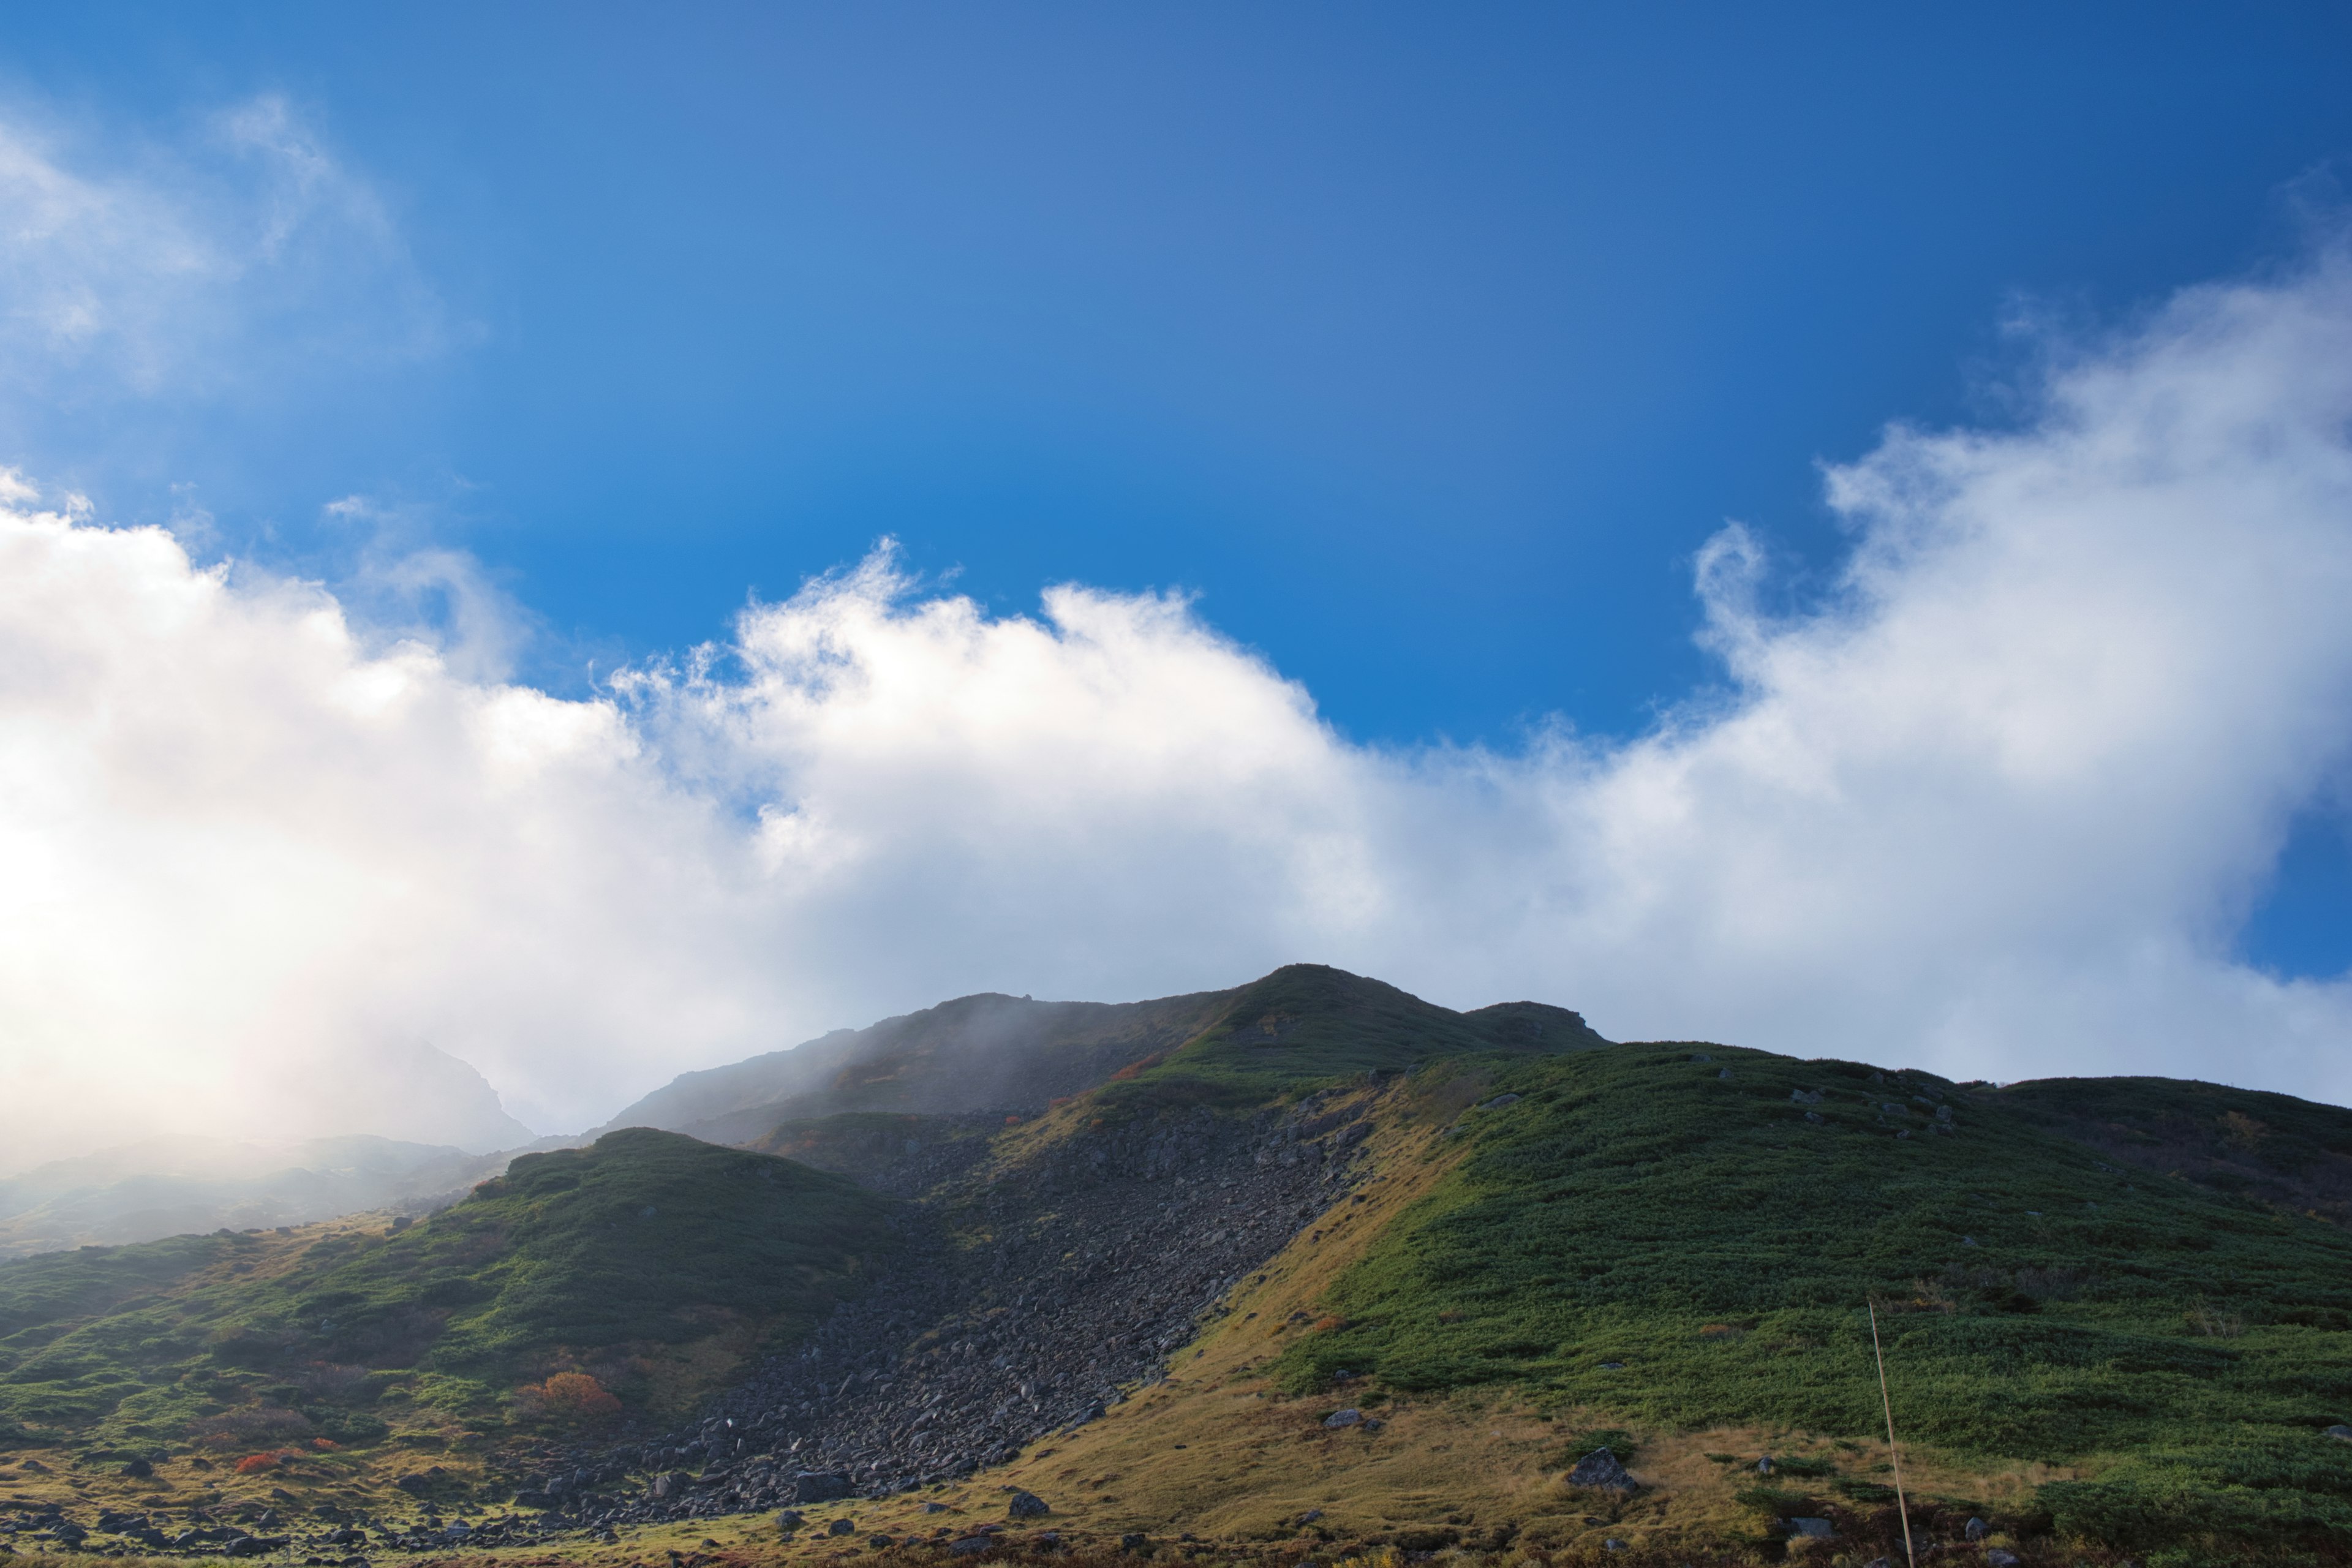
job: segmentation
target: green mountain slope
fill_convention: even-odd
[[[0,1420],[20,1431],[61,1429],[106,1437],[184,1437],[243,1410],[253,1428],[349,1440],[382,1435],[385,1416],[436,1425],[453,1415],[495,1420],[515,1386],[562,1370],[585,1369],[638,1406],[674,1407],[702,1393],[752,1349],[803,1330],[895,1245],[891,1200],[794,1163],[647,1130],[610,1133],[589,1149],[528,1155],[455,1207],[400,1231],[218,1235],[39,1257],[0,1266]]]
[[[1128,1004],[1038,1001],[993,994],[974,994],[714,1069],[688,1073],[625,1110],[609,1126],[650,1126],[685,1131],[711,1142],[749,1143],[780,1122],[850,1112],[931,1113],[1029,1111],[1100,1082],[1130,1061],[1173,1047],[1202,1028],[1233,993],[1202,993]]]
[[[1756,1425],[1863,1439],[1880,1430],[1864,1303],[1879,1302],[1897,1415],[1909,1439],[1959,1458],[2087,1464],[2095,1476],[2042,1489],[2053,1525],[2127,1547],[2202,1539],[2209,1546],[2352,1547],[2352,1446],[2323,1435],[2352,1414],[2352,1237],[2335,1224],[2113,1161],[2059,1127],[2053,1109],[2126,1104],[2164,1125],[2231,1125],[2252,1097],[2194,1084],[1967,1089],[1926,1076],[1705,1046],[1626,1046],[1601,1052],[1486,1065],[1494,1091],[1520,1098],[1469,1110],[1421,1157],[1459,1161],[1426,1197],[1393,1220],[1325,1298],[1337,1324],[1285,1350],[1276,1374],[1295,1393],[1328,1386],[1342,1369],[1411,1394],[1511,1384],[1545,1404],[1663,1429]],[[2296,1127],[2315,1150],[2345,1147],[2352,1112],[2262,1097],[2270,1126]],[[1430,1110],[1458,1068],[1448,1066],[1417,1085]],[[1800,1511],[1797,1495],[1764,1504]]]

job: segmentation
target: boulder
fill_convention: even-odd
[[[990,1537],[983,1535],[972,1535],[952,1541],[949,1543],[948,1550],[951,1555],[971,1555],[985,1552],[993,1542]]]
[[[1987,1551],[1983,1557],[1988,1568],[2018,1568],[2022,1560],[2016,1554],[2002,1549],[1993,1548]]]
[[[1326,1428],[1338,1429],[1359,1426],[1365,1419],[1360,1409],[1349,1407],[1338,1410],[1324,1419],[1323,1425]]]
[[[843,1537],[852,1535],[856,1532],[855,1521],[846,1517],[834,1519],[826,1528],[827,1536]]]
[[[1570,1486],[1630,1494],[1640,1488],[1610,1448],[1603,1447],[1586,1456],[1569,1473],[1566,1479]]]
[[[1143,1552],[1150,1551],[1150,1543],[1148,1536],[1141,1533],[1128,1533],[1122,1535],[1120,1541],[1121,1551],[1130,1552]]]
[[[1985,1521],[1978,1517],[1972,1517],[1966,1521],[1963,1530],[1964,1538],[1970,1542],[1981,1542],[1990,1532],[1990,1528]]]
[[[848,1477],[838,1473],[825,1472],[801,1472],[795,1477],[793,1486],[794,1502],[803,1506],[836,1500],[848,1495],[851,1489]]]
[[[1824,1518],[1798,1517],[1789,1519],[1785,1521],[1791,1536],[1808,1539],[1829,1539],[1835,1533],[1832,1521]]]
[[[1759,1458],[1754,1468],[1757,1474],[1769,1476],[1774,1472],[1774,1460],[1769,1455]]]
[[[1034,1493],[1024,1490],[1015,1490],[1008,1500],[1007,1511],[1010,1518],[1027,1518],[1043,1516],[1051,1513],[1049,1506]]]
[[[780,1511],[777,1517],[777,1523],[780,1530],[788,1532],[798,1530],[805,1521],[804,1516],[796,1510],[788,1509]]]
[[[2325,1436],[2342,1441],[2352,1442],[2352,1426],[2339,1424],[2325,1428]]]

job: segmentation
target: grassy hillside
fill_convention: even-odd
[[[1240,1106],[1365,1075],[1404,1071],[1440,1058],[1497,1052],[1534,1056],[1586,1049],[1608,1044],[1574,1012],[1531,1003],[1512,1003],[1459,1014],[1382,983],[1323,965],[1293,964],[1228,994],[1201,1031],[1174,1048],[1131,1062],[1097,1098],[1108,1112],[1188,1098]]]
[[[1643,1046],[1480,1067],[1484,1106],[1465,1112],[1421,1157],[1456,1163],[1334,1283],[1322,1303],[1329,1327],[1286,1345],[1274,1370],[1292,1393],[1328,1387],[1343,1369],[1410,1394],[1510,1384],[1547,1406],[1661,1430],[1749,1424],[1865,1440],[1880,1428],[1864,1302],[1880,1301],[1898,1418],[1910,1440],[1959,1458],[2042,1460],[2087,1474],[2042,1489],[2053,1524],[2129,1547],[2201,1539],[2204,1551],[2352,1549],[2352,1447],[2322,1435],[2352,1415],[2352,1240],[2336,1224],[2116,1162],[2050,1125],[2053,1102],[2082,1108],[2092,1091],[1968,1089],[1927,1077],[1708,1047]],[[2145,1081],[2109,1095],[2227,1128],[2241,1111],[2227,1091]],[[2352,1113],[2298,1103],[2269,1111],[2322,1148],[2343,1148]],[[1467,1068],[1447,1066],[1416,1084],[1431,1121],[1452,1120],[1445,1091]],[[1758,1505],[1790,1513],[1828,1485],[1797,1480]]]
[[[497,1424],[520,1417],[512,1391],[557,1371],[584,1370],[638,1408],[674,1409],[705,1390],[756,1346],[802,1331],[892,1244],[890,1201],[795,1163],[640,1129],[608,1135],[589,1149],[528,1155],[458,1205],[400,1231],[214,1234],[141,1246],[43,1256],[0,1267],[0,1421],[21,1433],[66,1432],[110,1442],[249,1432],[256,1442],[316,1435],[349,1444],[383,1436],[388,1425]]]

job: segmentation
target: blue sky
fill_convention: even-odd
[[[155,308],[168,347],[131,366],[69,355],[0,409],[0,458],[115,523],[174,521],[197,551],[321,579],[362,609],[397,560],[453,559],[503,596],[504,647],[521,679],[569,700],[605,672],[720,637],[751,595],[772,603],[895,537],[902,571],[1001,616],[1033,615],[1048,584],[1194,595],[1198,617],[1298,683],[1347,741],[1408,751],[1452,742],[1517,755],[1550,725],[1627,742],[1727,681],[1692,589],[1696,554],[1735,520],[1771,561],[1763,607],[1801,613],[1835,597],[1855,534],[1825,503],[1822,466],[1863,461],[1892,424],[2001,431],[2029,418],[2046,363],[2145,323],[2182,286],[2293,268],[2342,213],[2337,174],[2352,147],[2352,18],[2339,6],[1066,6],[98,5],[16,11],[0,74],[7,120],[58,169],[168,197],[184,232],[273,233],[271,213],[305,212],[219,300]],[[2352,963],[2352,873],[2332,784],[2297,807],[2273,891],[2220,898],[2242,952],[2284,976],[2333,976]]]

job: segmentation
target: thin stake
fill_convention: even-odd
[[[1867,1303],[1888,1436],[1890,1458],[1906,1544],[1906,1562],[1916,1568],[1916,1558],[1907,1515],[1907,1503],[1905,1499],[1884,1360],[1874,1312],[1874,1300]]]

